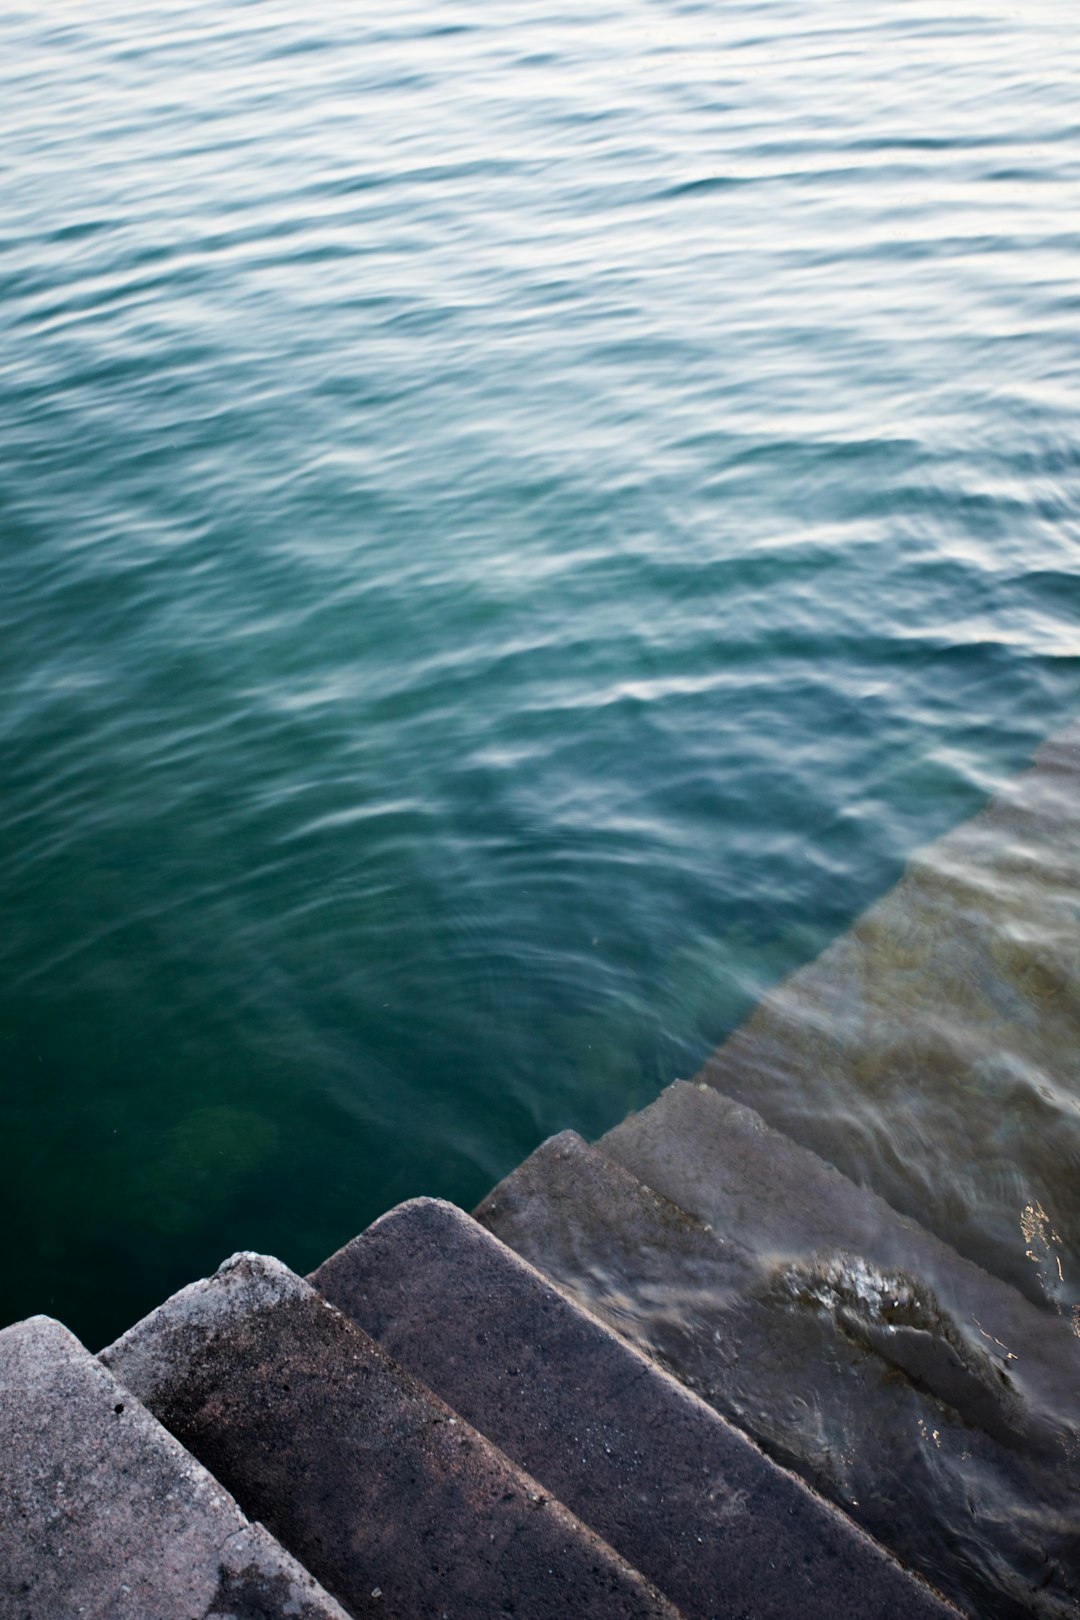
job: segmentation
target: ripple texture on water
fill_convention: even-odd
[[[103,3],[7,8],[0,22],[0,675],[0,1071],[5,1189],[21,1241],[8,1269],[4,1315],[53,1308],[92,1341],[110,1338],[165,1292],[241,1246],[275,1251],[303,1269],[396,1199],[423,1191],[471,1202],[545,1133],[570,1124],[592,1136],[700,1062],[768,987],[815,954],[899,874],[907,854],[974,810],[1077,706],[1080,48],[1070,7],[1048,0],[883,5],[627,3],[544,11],[516,0],[404,6],[374,21],[352,6]],[[1076,1120],[1075,1090],[1037,1103]]]

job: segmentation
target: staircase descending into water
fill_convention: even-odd
[[[244,1254],[170,1299],[95,1359],[61,1325],[39,1317],[0,1333],[0,1450],[6,1490],[0,1516],[0,1614],[27,1620],[72,1616],[251,1617],[567,1615],[672,1620],[677,1616],[938,1617],[954,1611],[850,1519],[761,1451],[722,1415],[459,1209],[421,1198],[392,1211],[303,1281],[274,1259]]]
[[[980,1616],[1074,1616],[1080,1612],[1080,1344],[1066,1318],[1046,1312],[805,1150],[708,1086],[680,1084],[591,1147],[570,1131],[547,1141],[483,1202],[479,1221],[555,1280],[562,1290],[674,1376],[964,1609]]]
[[[923,1200],[936,1234],[902,1212],[886,1155],[858,1162],[858,1134],[823,1142],[823,1108],[810,1132],[776,1130],[745,1102],[778,1073],[793,1079],[787,1101],[824,1084],[856,1119],[855,1080],[869,1049],[887,1067],[914,1004],[932,1005],[936,1032],[959,1007],[972,1022],[970,1095],[993,1101],[994,1065],[1017,1026],[1013,1057],[1035,1063],[1043,1013],[1071,1028],[1068,908],[1041,934],[1037,973],[1025,953],[1033,904],[1056,917],[1063,850],[1080,859],[1076,733],[1045,752],[1040,766],[917,869],[830,953],[792,980],[703,1071],[590,1145],[570,1131],[545,1142],[469,1215],[426,1198],[395,1208],[303,1280],[274,1259],[243,1253],[166,1302],[95,1358],[60,1325],[40,1316],[0,1332],[0,1620],[341,1620],[480,1620],[489,1616],[658,1620],[929,1620],[961,1612],[979,1620],[1076,1620],[1080,1612],[1080,1337],[1054,1286],[1026,1296],[995,1232],[983,1247],[957,1200]],[[990,893],[1006,910],[1001,931],[980,927],[971,896]],[[1054,824],[1053,860],[1034,858]]]
[[[543,1144],[469,1216],[444,1202],[418,1198],[391,1211],[303,1280],[275,1260],[244,1253],[171,1298],[96,1358],[58,1324],[37,1317],[0,1333],[0,1616],[29,1620],[85,1615],[189,1620],[467,1616],[788,1617],[1076,1616],[1080,1562],[1080,1345],[1064,1318],[1050,1315],[709,1086],[677,1084],[591,1148],[569,1131]],[[991,1558],[977,1527],[994,1524]]]

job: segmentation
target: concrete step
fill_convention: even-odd
[[[309,1279],[315,1287],[638,1567],[693,1620],[736,1614],[757,1620],[842,1620],[873,1615],[879,1620],[940,1620],[955,1613],[843,1516],[774,1463],[703,1402],[554,1288],[550,1281],[461,1211],[437,1200],[417,1199],[393,1210],[323,1264]]]
[[[773,1125],[929,1227],[952,1246],[1042,1304],[1045,1299],[1080,1326],[1080,1176],[1069,1172],[1080,1160],[1080,959],[1077,950],[1080,879],[1080,724],[1041,747],[1032,768],[1009,782],[983,810],[916,855],[902,879],[819,957],[773,989],[696,1077],[757,1110]]]
[[[548,1141],[492,1192],[475,1213],[482,1224],[751,1435],[773,1458],[796,1471],[967,1612],[986,1620],[1075,1620],[1080,1600],[1080,1449],[1069,1415],[1030,1407],[1008,1356],[1029,1353],[991,1345],[977,1353],[919,1278],[863,1260],[858,1249],[810,1257],[757,1251],[684,1210],[568,1131]],[[773,1191],[767,1178],[757,1188],[759,1214],[768,1225]]]
[[[1014,1288],[975,1265],[910,1218],[901,1216],[873,1192],[858,1186],[807,1149],[767,1126],[758,1114],[707,1086],[676,1082],[651,1105],[606,1134],[596,1145],[602,1155],[754,1255],[763,1274],[784,1266],[792,1273],[825,1276],[849,1255],[878,1277],[892,1276],[911,1302],[902,1309],[890,1306],[887,1322],[862,1311],[864,1333],[881,1335],[888,1328],[892,1359],[907,1355],[907,1369],[973,1421],[999,1431],[1064,1423],[1080,1434],[1080,1343],[1069,1320],[1036,1307]],[[973,1375],[968,1389],[957,1361]],[[943,1357],[934,1350],[943,1340],[949,1349]]]
[[[225,1620],[226,1615],[259,1620],[348,1620],[344,1612],[259,1524],[250,1524],[224,1489],[64,1327],[46,1317],[36,1317],[0,1332],[0,1616],[5,1620],[66,1620],[89,1615],[99,1620]]]
[[[103,1352],[102,1359],[200,1459],[325,1585],[353,1615],[392,1620],[425,1620],[506,1613],[546,1620],[571,1614],[605,1620],[676,1620],[678,1612],[602,1541],[299,1277],[273,1259],[239,1254],[213,1276],[180,1292]]]

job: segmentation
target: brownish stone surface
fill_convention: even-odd
[[[697,1078],[760,1112],[771,1124],[933,1230],[955,1249],[1080,1325],[1080,927],[1080,724],[1041,746],[1032,768],[1007,783],[982,811],[915,855],[902,879],[820,955],[764,997],[747,1021],[714,1053]]]
[[[423,1198],[390,1212],[321,1266],[309,1280],[331,1300],[639,1567],[694,1620],[723,1615],[773,1619],[836,1620],[874,1615],[880,1620],[928,1620],[954,1613],[838,1512],[770,1460],[714,1411],[556,1290],[549,1281],[457,1208]]]
[[[39,1316],[0,1332],[0,1615],[5,1620],[67,1620],[79,1616],[113,1620],[347,1620],[341,1609],[261,1526],[249,1524],[225,1490],[64,1327]]]
[[[676,1620],[677,1612],[610,1548],[297,1276],[273,1260],[241,1254],[210,1279],[182,1291],[102,1354],[103,1358],[236,1496],[247,1512],[261,1519],[354,1615],[391,1620],[451,1620],[507,1614],[544,1620],[570,1615],[608,1620]]]
[[[546,1143],[490,1194],[476,1213],[482,1223],[753,1437],[774,1459],[794,1469],[969,1613],[996,1620],[1075,1620],[1080,1600],[1078,1440],[1066,1414],[1029,1405],[1019,1382],[1005,1382],[993,1349],[975,1356],[941,1304],[916,1275],[865,1263],[857,1251],[815,1251],[808,1233],[798,1254],[751,1249],[732,1234],[686,1211],[568,1131]],[[767,1230],[783,1222],[783,1176],[771,1177],[764,1163],[752,1212]]]

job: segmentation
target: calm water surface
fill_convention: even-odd
[[[970,814],[1079,709],[1080,49],[1074,6],[1042,0],[684,4],[647,0],[554,9],[506,0],[403,4],[378,21],[338,1],[55,4],[0,14],[0,1175],[7,1239],[2,1318],[49,1310],[95,1345],[238,1246],[272,1251],[304,1270],[393,1202],[423,1190],[468,1204],[554,1129],[596,1134],[697,1066],[778,980],[813,957],[899,876],[910,853]],[[1074,1067],[1051,1106],[1074,1121],[1080,1090]]]

